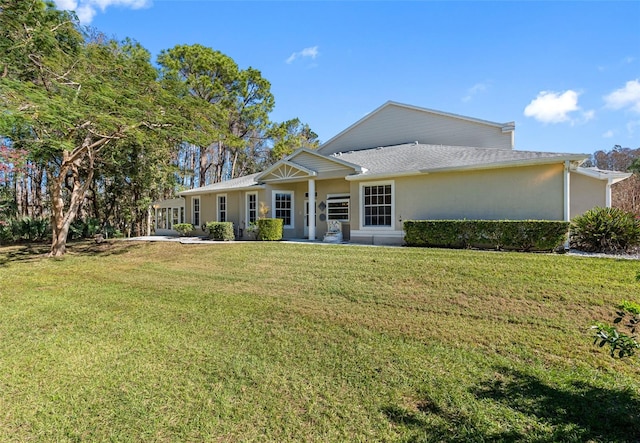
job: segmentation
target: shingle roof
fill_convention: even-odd
[[[218,190],[230,190],[246,188],[258,185],[255,179],[259,174],[259,173],[249,175],[244,176],[221,182],[181,192],[177,195],[190,195],[210,192]]]
[[[401,174],[415,172],[431,172],[515,165],[524,163],[529,164],[545,163],[568,160],[576,161],[586,159],[588,154],[575,154],[523,151],[507,149],[499,149],[419,144],[413,143],[349,152],[334,154],[338,158],[364,167],[368,170],[359,176],[368,175]]]

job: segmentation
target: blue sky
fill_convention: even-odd
[[[59,8],[76,10],[82,21],[113,37],[136,39],[153,54],[154,61],[159,52],[179,44],[203,44],[231,56],[242,68],[255,67],[271,82],[276,106],[271,119],[281,121],[296,117],[309,124],[324,142],[388,100],[499,122],[516,121],[515,149],[579,153],[589,153],[618,145],[640,148],[640,1],[527,2],[397,1],[288,1],[76,0],[55,0]]]

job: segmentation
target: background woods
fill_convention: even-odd
[[[180,189],[206,185],[257,171],[294,149],[296,143],[315,148],[318,136],[296,119],[283,123],[270,122],[269,117],[275,102],[268,83],[255,68],[240,69],[230,57],[202,45],[178,46],[160,53],[157,67],[152,64],[150,53],[137,43],[128,39],[117,41],[94,30],[82,28],[74,14],[57,10],[52,2],[37,0],[0,0],[0,102],[4,111],[0,117],[0,217],[5,228],[12,219],[28,217],[50,223],[52,242],[51,255],[64,255],[67,238],[95,231],[139,235],[148,230],[150,202],[172,195]],[[278,146],[277,156],[272,155],[272,146]]]

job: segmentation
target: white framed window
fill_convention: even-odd
[[[349,194],[327,194],[327,220],[337,220],[343,222],[348,222],[350,219],[350,198]]]
[[[173,225],[180,223],[179,216],[179,214],[180,208],[172,208],[172,216],[170,229]]]
[[[258,206],[257,193],[253,192],[246,194],[246,212],[247,224],[251,223],[255,223],[258,217]]]
[[[193,224],[197,229],[200,225],[200,197],[193,197],[192,204],[193,204],[192,211],[192,222]]]
[[[218,216],[217,218],[219,222],[226,222],[227,220],[227,194],[217,195],[217,210]]]
[[[361,223],[362,227],[369,228],[392,228],[394,219],[394,184],[392,180],[389,182],[379,182],[362,184],[360,188],[360,197],[362,208]]]
[[[286,228],[290,229],[294,227],[294,191],[273,191],[273,217],[283,219],[283,228]]]

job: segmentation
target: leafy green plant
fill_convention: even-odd
[[[263,241],[277,241],[282,239],[283,235],[283,220],[274,218],[261,218],[257,220],[258,231],[257,235],[257,239]]]
[[[640,304],[625,300],[619,305],[612,325],[599,322],[591,327],[595,331],[594,344],[598,344],[599,347],[610,346],[610,353],[612,357],[617,357],[621,358],[633,356],[640,347],[640,343],[637,338],[636,332],[640,324]],[[627,330],[623,333],[616,328],[621,326]]]
[[[175,224],[173,225],[173,229],[178,232],[181,236],[186,236],[193,232],[194,231],[194,227],[192,224],[188,223],[178,223],[180,224]]]
[[[617,208],[608,208],[596,207],[573,219],[571,226],[571,243],[574,248],[589,252],[627,252],[640,245],[640,221],[636,218],[634,213]]]
[[[210,238],[217,241],[231,241],[235,240],[235,236],[232,222],[207,222],[205,225],[205,229],[209,234]]]

